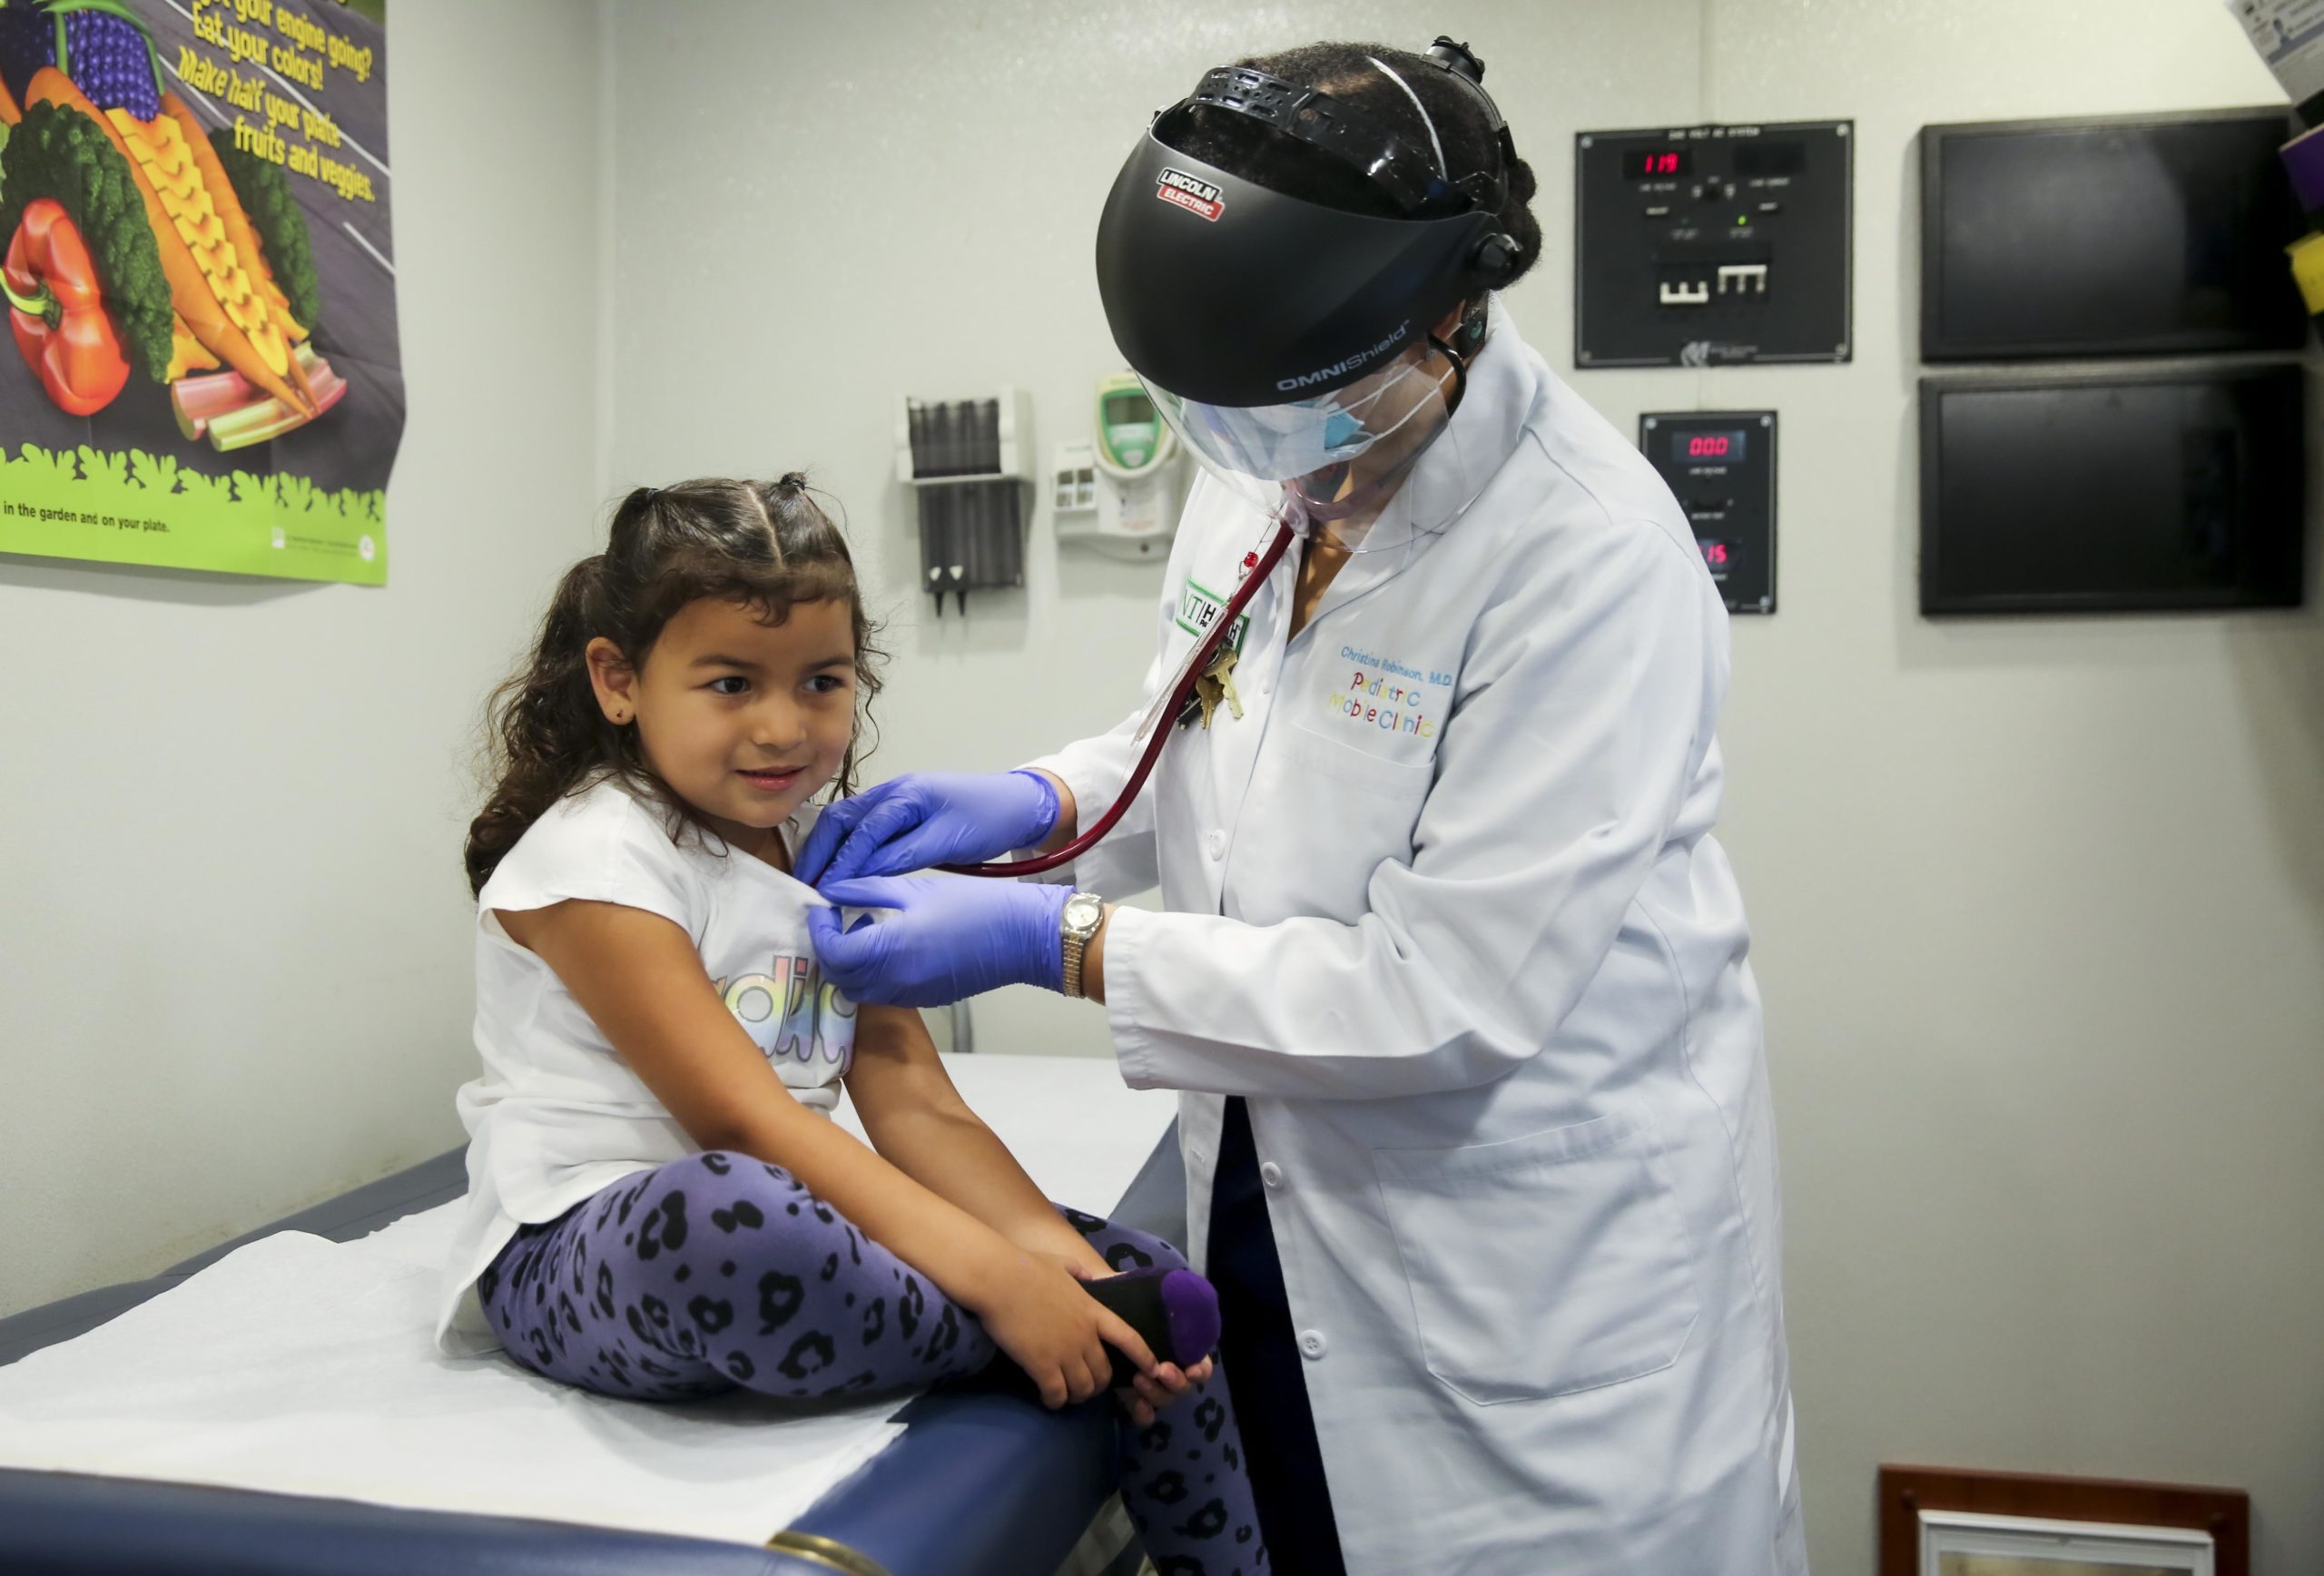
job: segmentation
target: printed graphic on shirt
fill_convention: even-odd
[[[1178,626],[1199,638],[1208,634],[1225,610],[1227,599],[1210,590],[1189,576],[1183,586],[1175,621]],[[1226,644],[1239,654],[1250,622],[1248,614],[1237,617]]]
[[[789,1065],[822,1074],[832,1068],[844,1071],[851,1060],[855,1031],[856,1005],[822,977],[813,957],[775,954],[767,970],[715,981],[727,1008],[780,1073]]]
[[[1367,749],[1382,735],[1404,735],[1430,742],[1429,754],[1449,709],[1455,676],[1451,671],[1413,665],[1345,644],[1339,649],[1340,667],[1322,692],[1324,715],[1308,723],[1319,732]]]

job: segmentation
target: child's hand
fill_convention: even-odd
[[[1135,1378],[1130,1388],[1115,1392],[1123,1407],[1140,1428],[1153,1423],[1157,1411],[1171,1405],[1210,1378],[1214,1370],[1213,1359],[1206,1356],[1190,1369],[1181,1370],[1176,1364],[1161,1363],[1151,1374],[1141,1374]]]
[[[1118,1402],[1140,1428],[1152,1424],[1157,1412],[1175,1404],[1210,1378],[1215,1369],[1212,1358],[1206,1356],[1190,1368],[1183,1369],[1172,1362],[1160,1362],[1149,1372],[1134,1375],[1130,1385],[1115,1391]],[[1079,1282],[1103,1279],[1118,1272],[1085,1242],[1077,1242],[1069,1253],[1053,1253],[1034,1249],[1037,1256],[1059,1266]]]
[[[1116,1273],[1104,1258],[1084,1242],[1076,1241],[1068,1251],[1054,1252],[1041,1248],[1029,1248],[1037,1256],[1057,1265],[1078,1281],[1088,1282],[1105,1278]]]
[[[1115,1391],[1118,1401],[1141,1428],[1153,1423],[1157,1411],[1170,1406],[1209,1379],[1216,1364],[1207,1355],[1190,1369],[1181,1369],[1176,1363],[1159,1362],[1151,1371],[1134,1375],[1130,1386]],[[1102,1279],[1117,1272],[1084,1243],[1077,1254],[1039,1254],[1081,1282]]]
[[[1128,1356],[1145,1374],[1157,1367],[1152,1351],[1128,1325],[1092,1298],[1059,1261],[1046,1255],[1025,1255],[1010,1266],[1003,1289],[975,1311],[998,1345],[1030,1376],[1047,1406],[1054,1408],[1088,1399],[1108,1386],[1112,1370],[1108,1345]]]

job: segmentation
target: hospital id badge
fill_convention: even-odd
[[[1175,620],[1177,625],[1200,640],[1208,635],[1226,607],[1227,599],[1210,590],[1189,575],[1183,585]],[[1246,613],[1237,617],[1223,649],[1239,654],[1250,622],[1250,616]]]

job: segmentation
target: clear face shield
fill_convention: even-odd
[[[1414,344],[1381,369],[1330,392],[1265,407],[1231,407],[1188,400],[1147,380],[1146,386],[1165,419],[1211,475],[1265,517],[1287,508],[1296,530],[1347,552],[1373,552],[1398,548],[1449,525],[1470,502],[1452,419],[1466,384],[1467,368],[1450,348],[1433,339]]]

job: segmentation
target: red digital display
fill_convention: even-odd
[[[1748,435],[1745,429],[1679,429],[1672,431],[1670,451],[1673,461],[1682,465],[1713,466],[1741,463],[1747,458]]]
[[[1658,180],[1681,178],[1689,174],[1692,169],[1691,150],[1685,148],[1630,148],[1623,154],[1625,178],[1635,180]]]
[[[1729,544],[1720,540],[1699,540],[1699,544],[1708,566],[1716,573],[1728,567],[1730,560]]]

